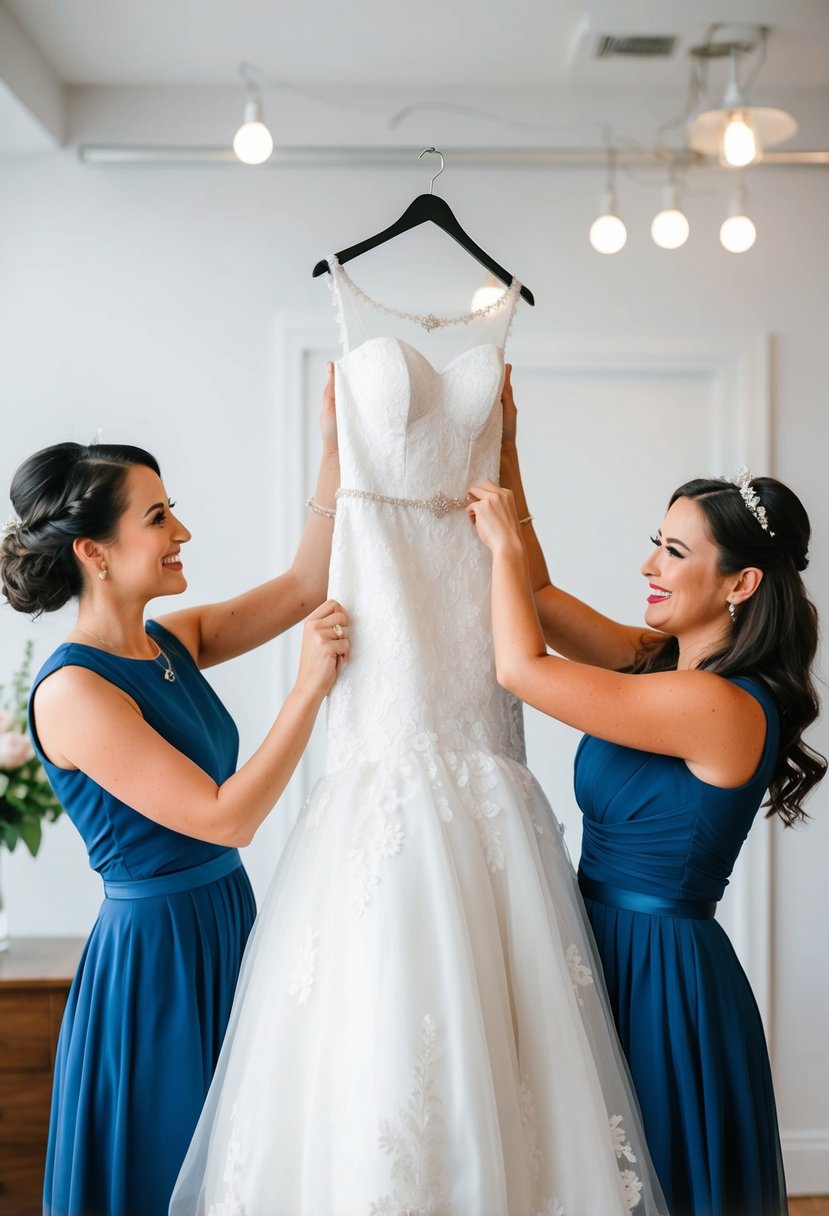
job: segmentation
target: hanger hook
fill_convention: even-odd
[[[429,192],[432,195],[434,183],[436,180],[444,170],[445,166],[444,155],[433,146],[424,149],[420,152],[418,159],[422,158],[422,156],[428,153],[435,154],[439,156],[441,160],[441,166],[437,173],[431,178]]]

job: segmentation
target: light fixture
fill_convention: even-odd
[[[729,167],[745,167],[762,159],[764,149],[779,144],[792,137],[798,129],[798,124],[792,115],[782,109],[757,105],[745,100],[739,81],[739,57],[756,44],[709,42],[691,52],[701,60],[730,55],[731,73],[720,108],[703,110],[692,118],[688,130],[689,145],[692,150],[710,156],[717,156],[722,164]],[[768,32],[767,27],[758,27],[758,38],[763,56]]]
[[[742,182],[739,188],[733,197],[729,215],[722,224],[720,230],[720,241],[725,249],[733,253],[741,253],[746,251],[754,245],[756,238],[756,228],[752,220],[746,213],[746,194],[745,187]]]
[[[627,238],[627,230],[617,211],[617,202],[615,192],[615,149],[611,148],[608,150],[607,173],[607,187],[603,197],[601,214],[593,221],[589,231],[589,240],[592,247],[599,253],[610,255],[619,252],[625,245]]]
[[[272,135],[262,119],[262,107],[259,95],[259,83],[249,65],[244,63],[240,65],[239,71],[248,92],[248,99],[245,105],[243,122],[233,138],[233,150],[238,159],[245,164],[258,165],[268,160],[274,148]]]
[[[679,205],[677,186],[673,182],[667,186],[663,196],[663,207],[654,218],[651,225],[651,237],[659,247],[668,250],[678,249],[687,241],[690,230],[689,222]]]
[[[498,302],[505,293],[505,286],[493,274],[487,274],[484,283],[475,290],[471,302],[471,312],[476,312]]]

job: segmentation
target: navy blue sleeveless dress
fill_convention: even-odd
[[[721,790],[696,778],[682,760],[631,749],[588,736],[582,739],[576,758],[575,792],[585,820],[579,880],[593,928],[620,1037],[640,1104],[648,1145],[672,1216],[779,1216],[787,1211],[782,1159],[769,1061],[762,1023],[751,989],[729,940],[713,916],[773,772],[779,749],[779,719],[773,698],[758,680],[734,679],[761,703],[768,723],[764,751],[754,777],[742,787]]]
[[[237,851],[184,836],[148,819],[110,795],[82,772],[56,768],[40,752],[30,704],[30,732],[54,791],[84,839],[92,866],[103,877],[105,897],[71,988],[58,1042],[44,1189],[44,1216],[163,1216],[210,1084],[229,1015],[241,958],[255,914],[254,896]],[[183,645],[159,624],[147,622],[147,632],[163,646],[175,669],[176,682],[166,682],[161,661],[128,659],[77,643],[61,644],[40,670],[32,690],[54,670],[69,665],[91,669],[132,696],[149,724],[221,784],[235,771],[239,741],[234,722]]]

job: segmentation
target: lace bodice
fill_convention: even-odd
[[[441,319],[444,326],[462,323],[464,338],[473,340],[440,371],[412,343],[389,333],[371,334],[371,319],[390,329],[395,312],[373,304],[331,258],[331,278],[344,352],[335,367],[342,493],[338,498],[329,591],[347,607],[352,619],[352,656],[331,694],[329,718],[329,772],[351,762],[379,760],[411,749],[503,754],[523,761],[523,733],[519,706],[495,682],[490,620],[491,560],[463,509],[431,510],[422,503],[438,495],[460,503],[475,480],[498,477],[505,342],[520,288],[515,282],[493,306],[466,317]],[[429,332],[428,318],[415,318]]]

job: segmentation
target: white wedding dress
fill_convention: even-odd
[[[524,762],[521,706],[495,681],[490,620],[491,559],[462,507],[470,483],[498,475],[505,340],[520,287],[515,283],[496,304],[465,319],[413,318],[375,304],[330,260],[345,349],[335,368],[342,485],[334,530],[330,591],[350,613],[352,652],[329,698],[327,766],[290,836],[248,946],[220,1063],[172,1200],[171,1216],[623,1216],[627,1212],[664,1216],[666,1209],[649,1159],[562,831]],[[463,334],[467,343],[440,372],[415,346],[387,332],[417,325],[432,357]],[[387,330],[372,337],[372,317]]]

